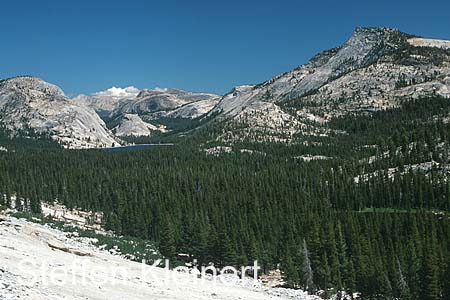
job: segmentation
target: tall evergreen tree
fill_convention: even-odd
[[[303,289],[311,293],[313,293],[316,291],[316,287],[313,280],[314,276],[314,275],[310,259],[310,254],[308,249],[307,246],[306,240],[303,240],[302,247],[302,264],[300,270],[301,285]]]
[[[168,217],[164,221],[161,232],[160,237],[160,244],[159,248],[161,253],[165,258],[170,259],[174,259],[176,256],[176,246],[174,228],[172,223]]]

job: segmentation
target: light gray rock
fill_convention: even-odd
[[[120,144],[120,140],[116,139],[112,133],[106,128],[105,124],[92,109],[68,99],[60,88],[35,77],[22,76],[0,81],[0,123],[14,134],[20,133],[26,135],[32,132],[44,134],[68,148],[86,148],[109,147]]]

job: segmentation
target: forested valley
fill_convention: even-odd
[[[201,264],[246,266],[258,259],[264,272],[280,267],[287,286],[314,292],[318,290],[359,292],[362,299],[450,299],[450,190],[448,160],[450,132],[448,99],[428,98],[407,101],[397,108],[371,113],[352,114],[333,120],[325,126],[335,133],[328,136],[297,136],[294,144],[238,142],[232,146],[232,152],[208,155],[204,149],[220,145],[218,141],[211,142],[210,137],[220,130],[220,124],[208,123],[190,137],[178,140],[174,146],[111,153],[103,150],[65,150],[45,139],[10,138],[7,132],[1,133],[0,142],[9,150],[0,152],[0,205],[4,207],[14,205],[18,210],[40,212],[40,202],[58,202],[70,207],[105,212],[105,227],[121,234],[155,241],[166,258],[175,258],[178,253],[189,253]],[[10,200],[14,194],[19,200],[12,204]]]

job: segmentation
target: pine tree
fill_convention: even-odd
[[[303,240],[302,249],[302,264],[300,270],[301,285],[304,290],[313,293],[316,291],[316,288],[313,280],[314,276],[311,264],[310,258],[310,254],[307,247],[306,240]]]
[[[209,232],[207,226],[202,224],[198,224],[197,228],[198,229],[194,231],[194,243],[192,247],[192,253],[197,260],[200,266],[204,265],[208,263],[208,246],[209,248],[208,242]]]
[[[342,227],[340,222],[339,221],[337,228],[338,228],[337,235],[337,247],[338,251],[339,267],[339,273],[342,278],[341,282],[343,281],[346,288],[348,285],[348,280],[349,276],[348,271],[347,247],[345,239],[342,231]]]
[[[421,299],[426,300],[440,300],[439,272],[435,250],[436,244],[434,234],[434,227],[432,230],[432,236],[430,240],[429,247],[425,254],[425,256],[422,265],[422,280],[421,285],[423,288],[421,292]]]
[[[398,295],[400,299],[405,300],[409,300],[411,299],[411,295],[407,281],[406,277],[404,276],[400,262],[398,258],[398,256],[396,260],[397,270],[397,285]]]
[[[289,288],[295,288],[297,287],[300,280],[299,272],[298,271],[296,266],[295,265],[292,255],[289,250],[287,250],[282,260],[281,266],[282,276],[285,283],[285,286]]]
[[[353,295],[354,292],[358,290],[357,286],[356,285],[356,274],[353,262],[351,259],[349,262],[349,274],[347,278],[346,279],[346,290],[348,294]]]
[[[331,287],[332,285],[330,284],[331,272],[330,267],[328,261],[328,257],[326,252],[324,252],[321,259],[320,263],[316,265],[315,270],[315,275],[319,275],[317,276],[321,279],[321,283],[320,287],[318,283],[318,286],[322,289],[326,289]]]
[[[218,264],[222,267],[227,266],[236,266],[238,259],[235,247],[233,241],[230,237],[225,229],[221,227],[218,237],[216,241],[216,255]]]
[[[32,213],[40,213],[42,212],[41,201],[40,201],[35,193],[34,192],[29,200],[31,202],[29,203],[30,207],[29,208]]]
[[[443,284],[442,299],[450,299],[450,256],[448,259],[447,257],[446,263],[444,267],[444,272],[443,270],[441,279],[442,278],[441,280]]]
[[[407,265],[407,272],[410,290],[413,299],[419,299],[421,295],[421,270],[422,266],[421,259],[421,255],[418,251],[416,245],[420,240],[420,235],[414,218],[412,226],[412,231],[413,239],[410,239],[407,246],[407,261],[409,262]]]
[[[159,248],[161,253],[165,258],[170,259],[174,259],[176,256],[176,249],[175,245],[176,245],[175,239],[175,235],[173,225],[169,218],[166,218],[164,221],[161,232],[160,237],[160,243]]]
[[[18,211],[23,211],[24,209],[23,203],[23,199],[17,195],[16,195],[14,208]]]

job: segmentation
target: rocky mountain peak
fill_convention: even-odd
[[[361,35],[372,36],[377,36],[394,33],[400,33],[400,30],[396,29],[397,28],[383,27],[370,27],[358,26],[354,29],[353,36]]]
[[[289,120],[288,116],[283,113],[283,109],[305,124],[311,121],[321,123],[335,116],[357,111],[374,111],[398,105],[400,100],[406,98],[419,98],[427,95],[434,94],[445,97],[450,97],[450,89],[448,85],[450,74],[450,41],[421,38],[388,27],[357,27],[347,41],[338,47],[318,53],[307,63],[252,87],[237,87],[223,97],[217,106],[211,111],[210,115],[216,114],[220,118],[228,119],[232,122],[244,120],[245,122],[242,136],[250,136],[249,130],[257,128],[258,121],[263,121],[267,124],[278,116],[280,120]],[[280,125],[276,134],[281,137],[288,127],[296,129],[293,122],[288,126]],[[238,135],[234,132],[234,141]]]
[[[137,98],[141,98],[149,96],[155,93],[155,91],[153,90],[148,89],[144,89],[140,91],[136,97]]]
[[[3,91],[13,91],[19,94],[25,94],[32,98],[43,98],[41,97],[51,98],[54,100],[66,99],[65,95],[62,89],[55,85],[49,83],[39,78],[31,76],[19,76],[0,81],[0,89]]]
[[[392,53],[406,44],[407,40],[410,35],[405,34],[396,29],[381,27],[357,27],[348,40],[340,46],[329,50],[324,51],[316,55],[307,63],[293,70],[275,77],[251,89],[242,90],[234,89],[231,93],[226,95],[214,112],[221,111],[227,114],[235,115],[239,113],[243,107],[247,107],[255,101],[284,102],[310,94],[327,84],[351,72],[371,65],[387,54]]]
[[[2,112],[0,116],[0,126],[5,128],[13,134],[26,134],[31,130],[37,133],[44,134],[68,148],[80,148],[111,147],[120,143],[105,126],[105,124],[93,110],[79,103],[68,99],[60,88],[41,79],[29,76],[20,76],[0,81],[0,108]]]

